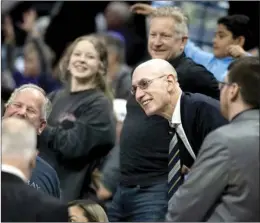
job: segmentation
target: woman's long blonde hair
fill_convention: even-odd
[[[94,82],[95,82],[97,88],[101,90],[110,100],[113,100],[113,96],[112,91],[109,87],[106,79],[108,63],[108,56],[107,49],[105,45],[102,40],[92,33],[91,35],[87,35],[81,36],[76,39],[68,46],[63,55],[61,59],[59,64],[60,76],[61,81],[65,82],[66,83],[70,82],[71,75],[69,71],[68,70],[69,61],[75,47],[80,41],[82,41],[86,40],[93,44],[94,47],[98,53],[100,61],[100,65],[99,70],[96,75],[95,78]]]
[[[88,219],[89,222],[109,222],[108,219],[108,218],[103,208],[98,204],[90,200],[74,200],[76,201],[69,202],[69,207],[76,206],[80,207],[84,212],[84,216]]]

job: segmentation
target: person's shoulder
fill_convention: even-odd
[[[51,203],[55,204],[55,203],[59,204],[60,203],[59,200],[52,197],[43,193],[38,192],[40,191],[35,190],[26,184],[25,183],[23,184],[19,184],[19,186],[15,184],[9,184],[9,188],[5,189],[5,194],[10,194],[8,195],[13,196],[13,201],[17,203],[22,202],[24,202],[25,205],[29,203],[35,203],[39,205],[40,205],[43,203]],[[17,196],[19,197],[16,196],[14,191],[16,191],[23,195],[21,197]],[[12,189],[12,190],[10,189],[11,187]]]
[[[228,124],[222,126],[217,129],[216,130],[214,134],[217,135],[222,138],[226,138],[228,142],[240,141],[240,140],[244,141],[254,137],[257,138],[259,138],[259,132],[255,131],[259,128],[259,123],[257,126],[257,123],[252,120],[248,120],[245,122],[238,122],[234,121],[228,122]],[[241,125],[243,125],[243,128],[241,128]],[[246,122],[249,121],[251,122]]]
[[[37,203],[37,214],[42,220],[49,221],[66,221],[68,218],[68,208],[67,204],[63,203],[62,201],[55,198],[54,197],[43,194],[36,191],[34,191],[34,196],[31,196],[30,198],[36,205]]]
[[[57,174],[54,168],[47,163],[46,161],[39,157],[37,157],[36,162],[36,168],[33,170],[31,178],[29,182],[29,185],[34,187],[38,190],[39,190],[45,193],[58,198],[60,197],[60,182]]]
[[[67,208],[67,204],[64,203],[60,200],[56,198],[51,196],[47,196],[41,193],[42,194],[38,194],[37,198],[41,201],[42,205],[45,206],[56,208],[58,209],[59,208]]]
[[[48,163],[40,157],[38,156],[37,155],[36,161],[37,165],[36,163],[36,168],[38,164],[39,170],[40,170],[45,173],[47,173],[56,178],[57,176],[57,174],[53,167]]]
[[[68,217],[68,211],[67,204],[63,204],[61,201],[50,196],[39,192],[30,187],[26,184],[19,184],[12,183],[14,184],[8,184],[3,188],[2,193],[2,204],[4,204],[3,208],[9,211],[14,211],[15,214],[15,208],[18,207],[19,209],[15,218],[15,219],[19,218],[19,215],[27,215],[25,216],[20,216],[20,219],[28,219],[25,221],[35,221],[53,222],[59,221],[66,222]]]
[[[68,207],[62,201],[52,196],[44,194],[45,193],[40,193],[40,192],[36,190],[32,190],[31,188],[26,185],[25,185],[24,189],[23,189],[25,193],[24,194],[26,195],[27,199],[39,204],[39,205],[44,206],[60,208],[63,208]]]
[[[226,149],[229,150],[229,146],[231,141],[233,141],[234,138],[237,138],[237,136],[234,136],[234,128],[231,124],[227,123],[223,125],[210,132],[206,137],[204,141],[204,143],[209,144],[213,146],[217,146],[221,145],[221,147]],[[208,147],[210,147],[209,145]]]
[[[219,101],[215,99],[205,95],[198,93],[185,93],[183,98],[184,100],[184,106],[186,106],[186,111],[188,111],[188,115],[192,113],[195,118],[199,120],[202,120],[212,126],[213,125],[215,125],[211,123],[215,123],[217,128],[217,126],[221,126],[228,123],[228,122],[222,115],[220,109],[220,105]]]
[[[197,93],[193,93],[185,92],[184,95],[185,101],[187,101],[191,104],[196,107],[211,107],[215,108],[219,110],[220,104],[221,103],[217,100],[209,96],[203,94]]]
[[[97,108],[99,110],[111,110],[113,108],[112,101],[103,91],[97,90],[95,92],[94,90],[91,100],[92,101],[87,103],[84,105],[88,104],[90,106]]]
[[[60,88],[60,89],[55,90],[49,93],[47,96],[50,101],[53,102],[53,101],[56,97],[57,96],[61,94],[63,91],[64,93],[64,89]]]
[[[186,69],[190,71],[188,72],[195,73],[199,71],[203,72],[210,73],[203,65],[199,64],[198,64],[192,60],[192,59],[185,56],[182,58],[182,62],[184,66],[185,64]]]

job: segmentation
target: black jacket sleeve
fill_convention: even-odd
[[[193,84],[193,85],[196,89],[195,88],[193,92],[195,92],[203,94],[219,100],[220,92],[218,87],[218,83],[216,79],[212,73],[207,70],[207,69],[200,65],[195,65],[197,66],[192,66],[189,72],[188,71],[189,77],[189,83]]]
[[[114,117],[112,113],[111,105],[109,103],[106,99],[101,98],[94,101],[91,106],[87,106],[83,104],[79,109],[80,114],[76,121],[70,121],[66,120],[61,123],[57,126],[53,127],[49,126],[44,130],[41,137],[44,137],[48,144],[48,147],[53,150],[60,154],[62,158],[67,159],[72,159],[79,158],[83,156],[87,157],[89,159],[93,159],[105,156],[114,145],[115,137],[115,126]]]

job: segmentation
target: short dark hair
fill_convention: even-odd
[[[258,108],[259,108],[260,102],[260,63],[259,58],[253,57],[243,57],[245,58],[238,59],[229,65],[228,70],[229,71],[228,78],[229,83],[237,83],[240,88],[240,91],[243,101],[247,104],[253,107]]]
[[[249,17],[244,15],[238,14],[234,14],[236,15],[231,15],[219,18],[217,22],[219,24],[225,25],[228,31],[229,30],[232,34],[233,38],[237,38],[237,37],[241,36],[245,37],[246,41],[250,36],[249,21],[250,21]]]

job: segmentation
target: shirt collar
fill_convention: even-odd
[[[12,174],[20,178],[25,182],[27,182],[28,181],[24,174],[23,175],[22,171],[15,167],[10,165],[4,164],[2,164],[2,171],[8,173]]]
[[[172,117],[170,125],[172,127],[174,127],[175,124],[181,124],[181,114],[180,107],[181,95],[182,95],[181,93],[177,101]]]

